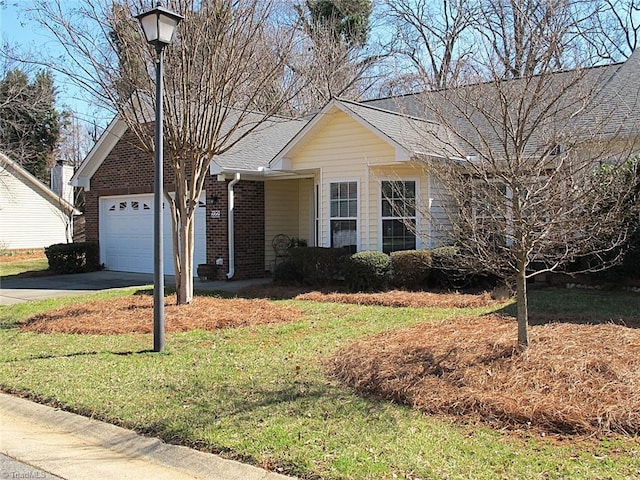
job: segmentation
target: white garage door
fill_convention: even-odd
[[[100,198],[100,258],[108,270],[144,273],[153,273],[153,194],[106,197]],[[194,265],[206,262],[206,210],[205,205],[202,200],[196,213],[195,228]],[[169,207],[165,200],[163,209],[164,251],[164,270],[166,274],[174,274],[173,257],[173,243],[171,217]]]

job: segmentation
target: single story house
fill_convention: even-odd
[[[306,240],[309,246],[347,247],[353,251],[368,250],[390,251],[437,246],[441,240],[438,233],[444,219],[443,198],[437,184],[424,168],[423,158],[452,158],[449,129],[429,118],[410,96],[361,102],[334,99],[308,121],[275,119],[251,134],[229,152],[214,159],[196,218],[194,264],[218,265],[217,277],[242,279],[262,276],[273,268],[277,257],[271,242],[280,234]],[[153,268],[152,250],[153,220],[153,160],[137,147],[136,139],[122,119],[115,117],[73,177],[72,183],[86,190],[86,239],[99,241],[101,260],[109,270],[151,272]],[[603,92],[612,92],[608,104],[623,96],[628,103],[630,87],[638,101],[638,74],[640,70],[640,52],[636,52],[626,62],[598,68],[597,77]],[[165,208],[165,264],[168,274],[172,270],[170,218]],[[165,189],[172,191],[171,170],[165,166]],[[233,232],[228,231],[229,217],[233,216]],[[425,206],[419,212],[415,204]],[[232,196],[233,209],[228,208]]]
[[[71,242],[73,237],[73,225],[74,215],[78,213],[68,200],[45,185],[8,156],[0,152],[0,247],[7,249],[24,249],[41,248],[58,243]],[[54,175],[56,179],[60,179],[63,174],[63,166],[57,166]],[[67,178],[59,183],[67,185],[71,176],[67,170]]]

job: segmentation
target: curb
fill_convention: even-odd
[[[292,478],[256,467],[181,446],[167,444],[157,438],[145,437],[129,430],[110,424],[60,410],[6,394],[0,392],[0,415],[3,433],[0,439],[0,451],[10,457],[68,480],[83,480],[87,478],[116,479],[130,478],[226,480],[288,480]]]

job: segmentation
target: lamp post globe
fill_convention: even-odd
[[[136,16],[140,23],[147,42],[154,46],[157,53],[156,66],[155,127],[154,148],[155,152],[154,165],[154,248],[154,320],[153,324],[154,344],[153,351],[161,353],[164,349],[165,325],[164,302],[163,225],[163,118],[163,84],[162,80],[163,70],[163,48],[171,43],[176,27],[183,17],[176,13],[161,6],[159,1],[156,7]]]

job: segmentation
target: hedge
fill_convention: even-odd
[[[378,291],[384,289],[387,283],[391,266],[391,262],[389,256],[382,252],[376,251],[362,251],[352,255],[344,262],[343,269],[346,286],[352,291]]]
[[[410,289],[418,289],[425,286],[430,275],[432,264],[432,256],[430,251],[426,250],[408,250],[404,251],[396,251],[391,253],[391,283],[396,287],[400,287]]]
[[[54,244],[45,248],[45,253],[47,257],[49,265],[49,269],[57,273],[79,273],[97,271],[102,268],[99,262],[99,250],[97,242],[81,242],[75,243]]]

